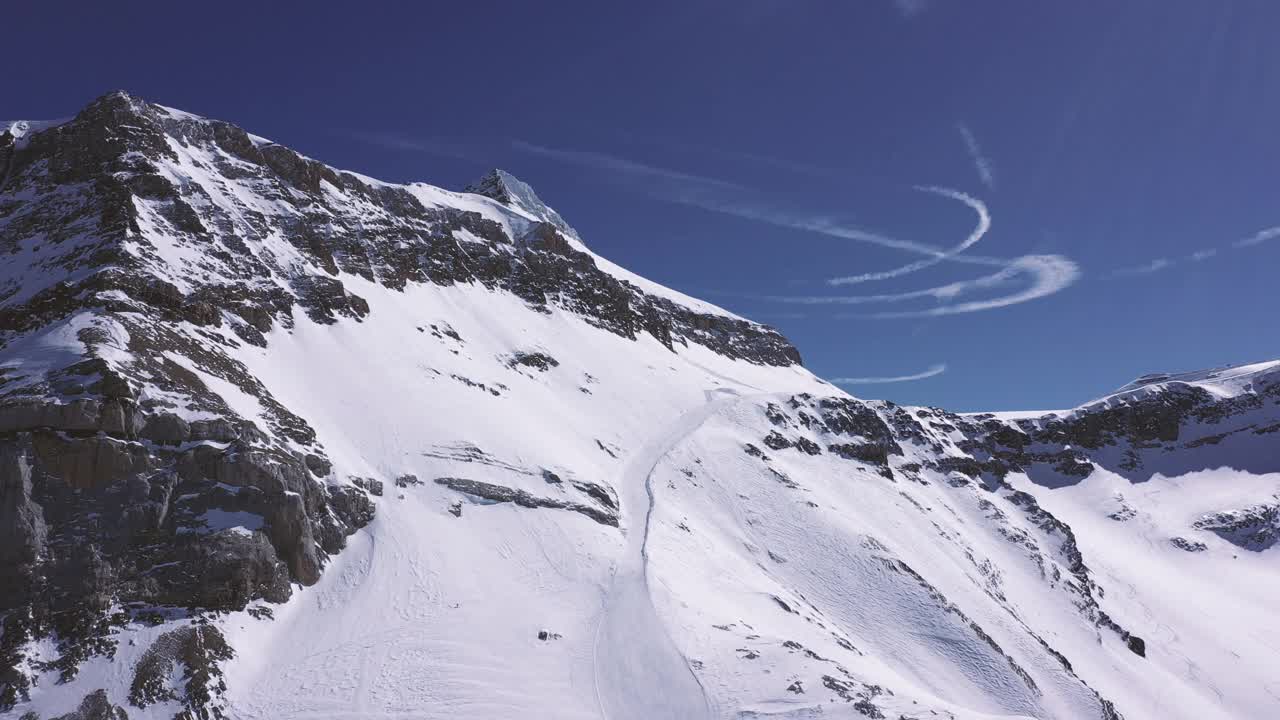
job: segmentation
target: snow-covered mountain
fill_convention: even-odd
[[[522,181],[496,170],[460,194],[421,184],[393,185],[331,168],[238,128],[114,92],[61,123],[0,123],[0,716],[30,718],[929,718],[1264,718],[1280,712],[1280,613],[1280,362],[1142,379],[1069,412],[968,415],[855,399],[804,370],[798,351],[776,331],[638,277],[600,257]]]

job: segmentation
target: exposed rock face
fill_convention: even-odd
[[[1155,472],[1180,472],[1224,465],[1223,456],[1209,453],[1215,448],[1249,444],[1229,456],[1233,464],[1245,463],[1254,472],[1280,471],[1280,454],[1257,450],[1257,443],[1267,443],[1280,429],[1280,368],[1272,367],[1256,372],[1246,386],[1227,396],[1217,396],[1195,382],[1160,382],[1157,375],[1130,386],[1115,395],[1068,412],[1010,421],[983,414],[962,416],[935,409],[917,409],[914,418],[904,418],[903,429],[911,435],[940,448],[953,445],[968,457],[960,460],[940,459],[939,468],[949,464],[974,477],[985,473],[1000,478],[1010,472],[1025,472],[1050,484],[1072,484],[1090,475],[1098,465],[1136,481],[1146,480]],[[918,421],[919,428],[914,430],[908,420]],[[1215,372],[1201,373],[1214,379]]]
[[[1264,447],[1280,422],[1280,367],[1272,365],[1248,373],[1235,394],[1213,394],[1196,384],[1147,382],[1067,413],[1013,421],[989,415],[960,415],[931,408],[903,408],[889,402],[795,395],[784,404],[768,403],[763,410],[771,431],[759,438],[761,445],[775,451],[826,452],[871,467],[890,481],[901,477],[923,483],[919,473],[926,468],[951,478],[946,484],[955,492],[975,495],[989,522],[1007,541],[1022,548],[1036,562],[1049,586],[1065,593],[1084,617],[1098,627],[1114,632],[1130,651],[1145,658],[1147,641],[1118,623],[1101,608],[1104,591],[1095,581],[1071,527],[1041,506],[1034,495],[1014,488],[1005,479],[1012,473],[1025,473],[1032,481],[1054,487],[1076,483],[1100,466],[1138,482],[1149,478],[1148,465],[1177,472],[1217,467],[1220,461],[1209,453],[1218,444],[1240,439],[1235,456],[1256,472],[1280,472],[1280,452]],[[1194,529],[1212,532],[1243,549],[1262,552],[1280,542],[1280,504],[1265,502],[1247,507],[1208,514],[1194,523]],[[1174,536],[1170,544],[1192,554],[1209,549],[1205,542]],[[997,495],[1024,517],[1016,523],[989,498]],[[1128,520],[1138,512],[1121,500],[1122,508],[1109,516],[1118,521]],[[746,453],[768,464],[771,460],[756,444],[747,444]],[[1001,599],[997,577],[987,591]],[[1030,533],[1020,525],[1027,521],[1036,531]],[[787,478],[788,488],[802,488]]]
[[[1177,536],[1170,539],[1171,544],[1178,548],[1187,552],[1202,552],[1208,549],[1206,544],[1202,542],[1189,540],[1181,536]]]
[[[212,625],[197,625],[184,627],[165,633],[148,649],[134,669],[129,698],[131,703],[140,708],[163,702],[177,702],[189,709],[189,717],[212,718],[223,717],[220,697],[226,689],[219,664],[232,658],[234,654],[219,630]],[[172,681],[181,667],[181,685],[175,685]]]
[[[0,601],[7,607],[21,600],[20,588],[29,583],[39,559],[46,552],[47,532],[43,510],[33,497],[31,470],[26,456],[14,445],[0,446],[0,574]]]
[[[535,217],[514,236],[497,223],[474,212],[426,206],[404,187],[373,185],[277,146],[254,139],[233,125],[172,112],[116,92],[94,102],[69,123],[37,134],[15,155],[0,208],[4,245],[13,251],[37,236],[67,237],[58,250],[38,259],[54,283],[9,281],[0,327],[33,327],[77,308],[143,306],[166,317],[204,327],[227,324],[247,342],[255,342],[276,323],[291,325],[294,306],[322,321],[365,316],[368,304],[331,275],[343,271],[397,289],[409,282],[478,283],[510,290],[535,305],[562,304],[612,332],[631,337],[646,331],[665,343],[694,342],[756,362],[784,365],[800,362],[797,351],[772,329],[723,315],[703,315],[643,291],[600,270],[564,222],[537,199],[528,186],[503,173],[494,173],[476,189]],[[144,240],[142,251],[125,250],[130,239],[160,229],[168,241],[205,249],[197,265],[218,281],[198,282],[187,273],[159,272]],[[277,214],[267,215],[225,202],[216,183],[173,184],[166,170],[174,164],[208,173],[215,180],[248,186],[276,202]],[[273,235],[303,256],[310,268],[285,268],[245,251],[247,243],[264,243]],[[61,195],[74,182],[78,213],[68,217],[57,211],[70,203]],[[17,201],[17,189],[36,189],[38,202]],[[292,293],[266,280],[281,277]]]
[[[669,348],[695,343],[756,364],[799,364],[796,348],[770,328],[726,315],[706,315],[649,293],[600,269],[573,230],[523,183],[497,170],[474,188],[499,203],[489,215],[424,201],[408,187],[379,184],[323,165],[223,122],[199,118],[116,92],[97,99],[68,122],[17,139],[0,132],[0,251],[9,270],[0,272],[0,632],[0,711],[26,696],[30,682],[23,647],[32,639],[57,636],[62,676],[73,677],[81,660],[114,649],[110,628],[157,606],[185,607],[190,614],[243,608],[250,600],[284,601],[293,582],[312,584],[349,534],[371,521],[383,481],[339,482],[306,420],[281,404],[233,355],[239,347],[267,347],[271,332],[289,331],[300,316],[322,324],[363,321],[372,310],[347,277],[401,291],[410,283],[473,284],[513,293],[534,308],[562,307],[604,330],[632,340],[648,334]],[[513,358],[518,367],[546,371],[558,361],[533,351]],[[616,526],[616,508],[575,504],[573,509]],[[227,402],[234,393],[262,407],[258,417],[244,417]],[[59,348],[31,364],[35,346]]]
[[[52,720],[128,720],[128,714],[124,709],[111,703],[105,690],[99,689],[86,696],[78,708],[74,711],[51,719]]]
[[[528,352],[524,351],[518,351],[514,353],[509,361],[509,365],[512,367],[520,366],[544,372],[548,371],[555,367],[559,366],[559,361],[547,354],[540,352],[532,351]]]
[[[1236,510],[1223,511],[1207,515],[1194,523],[1194,528],[1210,531],[1227,541],[1246,550],[1258,552],[1268,549],[1280,542],[1280,502],[1256,505]]]
[[[523,183],[499,170],[484,177],[456,207],[417,187],[389,185],[338,171],[223,122],[198,118],[115,92],[95,101],[70,121],[23,139],[0,133],[0,375],[0,713],[29,697],[33,678],[45,672],[70,681],[87,659],[117,652],[116,629],[130,623],[177,622],[141,655],[127,700],[139,709],[178,701],[195,717],[218,716],[222,686],[219,666],[232,656],[225,637],[204,618],[260,601],[284,602],[296,583],[314,584],[349,537],[402,492],[446,492],[458,528],[473,521],[461,496],[525,508],[569,510],[617,532],[623,507],[611,487],[538,466],[514,467],[473,448],[456,449],[449,459],[541,479],[533,490],[460,477],[341,477],[306,416],[279,400],[245,364],[248,350],[268,348],[284,334],[315,323],[341,329],[377,319],[379,298],[420,285],[480,287],[546,315],[569,313],[610,336],[679,352],[693,345],[758,366],[799,365],[799,352],[773,328],[687,304],[606,271],[570,226]],[[973,500],[990,524],[1095,626],[1119,637],[1134,654],[1145,656],[1147,643],[1110,618],[1071,528],[1005,479],[1016,471],[1052,485],[1076,482],[1103,466],[1142,481],[1173,453],[1190,459],[1245,438],[1280,438],[1280,373],[1270,372],[1246,391],[1223,398],[1193,383],[1150,377],[1124,394],[1069,413],[1016,421],[805,393],[766,404],[767,431],[744,446],[750,462],[769,463],[781,455],[872,470],[876,485],[902,489],[934,470],[946,477],[944,491]],[[1270,549],[1279,534],[1276,505],[1264,504],[1207,516],[1194,525],[1250,550]],[[501,349],[502,373],[548,385],[565,377],[573,361],[560,351]],[[824,686],[866,716],[879,717],[878,694],[842,675]],[[124,700],[96,690],[68,718],[125,718]],[[488,402],[511,388],[468,373],[454,379]],[[975,563],[974,573],[995,602],[1003,601],[998,570]],[[462,353],[467,341],[441,320],[429,335]],[[804,493],[804,477],[769,467],[784,492]],[[931,597],[941,594],[909,566],[889,566]],[[601,454],[618,461],[636,450],[595,438]],[[1280,470],[1277,453],[1259,458],[1258,470]],[[1184,551],[1207,550],[1203,542],[1173,538]],[[47,640],[53,654],[30,656],[35,640]],[[820,692],[795,680],[791,694]],[[975,622],[971,631],[1004,654]],[[800,611],[774,595],[787,614]]]
[[[493,169],[479,180],[465,188],[465,191],[489,197],[501,203],[518,209],[537,219],[545,222],[565,235],[581,242],[581,238],[556,211],[545,205],[530,186],[512,175],[500,169]]]
[[[761,442],[773,450],[795,449],[815,455],[823,445],[836,456],[872,467],[888,480],[894,481],[899,475],[918,482],[921,465],[893,459],[904,457],[904,446],[924,450],[932,469],[942,474],[955,473],[982,481],[981,487],[969,481],[948,483],[954,491],[978,495],[978,505],[988,510],[988,519],[1007,540],[1026,549],[1045,574],[1047,582],[1070,595],[1072,603],[1094,624],[1112,628],[1127,641],[1129,633],[1099,610],[1099,592],[1081,555],[1072,529],[1040,506],[1033,495],[1015,489],[1002,480],[1011,469],[987,451],[988,443],[1021,449],[1029,444],[1018,430],[991,420],[981,426],[959,415],[923,409],[913,413],[890,402],[796,395],[783,406],[769,403],[764,414],[774,429]],[[1040,541],[1029,535],[982,495],[999,494],[1044,535]],[[768,461],[757,448],[750,446],[747,453]],[[1027,460],[1020,452],[1006,457]]]
[[[593,497],[601,506],[596,506],[554,498],[538,497],[526,491],[490,483],[460,478],[437,478],[435,482],[468,495],[493,502],[511,502],[526,508],[550,508],[565,509],[582,514],[599,523],[616,527],[619,523],[615,501],[596,486],[588,486],[588,490],[595,490]],[[459,508],[457,515],[462,515]]]

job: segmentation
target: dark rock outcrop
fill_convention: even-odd
[[[124,708],[111,703],[105,690],[100,689],[86,695],[76,710],[50,719],[51,720],[128,720],[128,715]]]
[[[0,371],[0,569],[0,703],[11,703],[27,692],[21,647],[29,640],[58,635],[65,673],[73,676],[78,659],[111,649],[109,608],[166,604],[198,611],[238,609],[254,599],[284,600],[292,582],[315,583],[328,555],[341,550],[348,535],[371,520],[381,483],[370,478],[363,489],[331,483],[332,468],[307,421],[284,406],[234,355],[241,345],[268,347],[272,333],[288,332],[305,319],[324,324],[364,322],[372,308],[352,288],[352,277],[398,291],[411,284],[477,285],[513,293],[537,311],[559,306],[601,329],[635,341],[649,335],[673,351],[692,342],[753,364],[788,365],[800,362],[795,348],[773,329],[727,315],[703,313],[654,295],[603,270],[569,226],[520,181],[497,171],[473,189],[512,209],[508,226],[474,212],[422,203],[407,187],[371,183],[252,136],[234,125],[174,112],[120,91],[96,99],[68,122],[27,135],[19,144],[10,132],[0,137],[0,255],[30,257],[30,270],[0,284],[0,354],[12,353],[36,332],[65,331],[84,346],[51,365],[6,364]],[[262,406],[261,418],[241,418],[214,388],[227,383]],[[605,492],[583,486],[591,501],[572,508],[602,522],[618,522]],[[199,156],[213,183],[172,181],[186,151]],[[533,351],[512,359],[521,368],[550,370],[558,361]],[[214,199],[231,185],[264,200],[260,206]],[[437,334],[463,342],[446,324]]]
[[[469,189],[498,203],[487,214],[424,203],[409,188],[367,181],[250,135],[232,124],[176,113],[118,91],[97,99],[70,121],[23,139],[0,133],[0,256],[32,258],[30,270],[0,283],[0,360],[15,355],[38,333],[56,331],[80,343],[44,365],[0,364],[0,712],[8,712],[31,691],[30,641],[52,639],[56,651],[37,668],[69,681],[86,658],[115,653],[114,629],[166,607],[197,622],[163,635],[140,662],[131,700],[140,706],[174,699],[193,709],[218,706],[219,664],[230,656],[224,639],[199,617],[289,598],[292,582],[313,583],[350,534],[372,521],[382,481],[358,477],[342,485],[308,421],[288,408],[236,357],[242,347],[264,348],[302,323],[367,323],[379,298],[363,288],[402,291],[414,284],[476,286],[512,294],[536,312],[569,312],[606,333],[679,352],[692,344],[743,362],[784,367],[801,363],[797,349],[772,327],[686,304],[607,272],[570,226],[516,178],[497,170]],[[770,433],[757,441],[772,451],[844,457],[851,475],[868,469],[890,479],[945,483],[942,492],[984,493],[989,520],[1040,563],[1047,582],[1063,588],[1088,618],[1118,634],[1135,654],[1144,655],[1146,644],[1107,617],[1070,527],[1003,480],[1011,472],[1025,472],[1034,482],[1075,483],[1102,466],[1138,480],[1165,452],[1207,450],[1242,437],[1280,437],[1280,375],[1272,371],[1239,395],[1224,398],[1167,377],[1148,377],[1124,393],[1065,414],[1015,421],[804,394],[767,405]],[[569,510],[616,528],[618,498],[605,486],[543,471],[547,498],[520,489],[460,478],[438,478],[435,483],[486,501]],[[1206,516],[1194,526],[1251,550],[1265,550],[1278,541],[1277,505],[1263,505]],[[181,150],[200,155],[203,172],[268,202],[230,206],[198,180],[174,182]],[[67,718],[123,717],[100,690]],[[512,368],[549,372],[560,364],[548,354],[528,350],[509,357]],[[262,408],[253,419],[240,416],[215,388],[230,386]],[[442,320],[430,333],[454,349],[466,343]],[[922,448],[930,459],[903,463],[904,448]],[[180,665],[187,683],[180,691],[165,684]],[[1174,538],[1175,545],[1191,552],[1207,549],[1202,542]],[[454,377],[493,395],[507,389]],[[405,474],[394,481],[405,490],[421,482]],[[746,452],[766,463],[765,451],[749,443]],[[775,469],[779,482],[793,490],[800,485]],[[994,500],[1029,528],[1015,527]],[[1280,470],[1265,453],[1258,468]]]
[[[220,699],[226,688],[220,664],[234,657],[234,653],[219,630],[212,625],[197,624],[178,628],[160,636],[143,655],[135,667],[128,701],[142,709],[159,702],[176,702],[187,708],[187,718],[216,718],[223,717]],[[181,668],[182,686],[174,687],[171,682],[177,668]]]
[[[545,372],[559,366],[559,361],[545,353],[533,351],[528,352],[522,351],[518,351],[512,355],[509,364],[512,367],[521,366]]]
[[[606,495],[600,502],[605,508],[561,499],[535,496],[523,490],[495,484],[460,478],[435,478],[435,482],[456,491],[492,502],[510,502],[522,507],[533,508],[551,508],[568,510],[582,514],[598,523],[614,527],[619,525],[616,503],[611,497]]]
[[[1196,529],[1210,531],[1227,541],[1243,549],[1258,552],[1269,549],[1280,542],[1280,503],[1273,502],[1255,505],[1235,510],[1222,511],[1206,515],[1193,524]]]

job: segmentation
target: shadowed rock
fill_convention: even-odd
[[[526,508],[551,508],[568,510],[582,514],[601,524],[616,527],[620,524],[615,509],[607,510],[579,503],[553,498],[538,497],[519,489],[467,479],[444,477],[434,481],[451,489],[489,501],[502,503],[509,502]]]

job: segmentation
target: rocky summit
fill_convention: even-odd
[[[498,169],[457,193],[424,184],[395,185],[330,167],[244,130],[115,91],[65,121],[0,123],[0,717],[25,718],[955,718],[1269,718],[1280,704],[1274,669],[1280,565],[1280,361],[1142,378],[1103,398],[1059,412],[966,414],[853,398],[803,369],[799,351],[776,330],[643,279],[602,258],[524,182]]]

